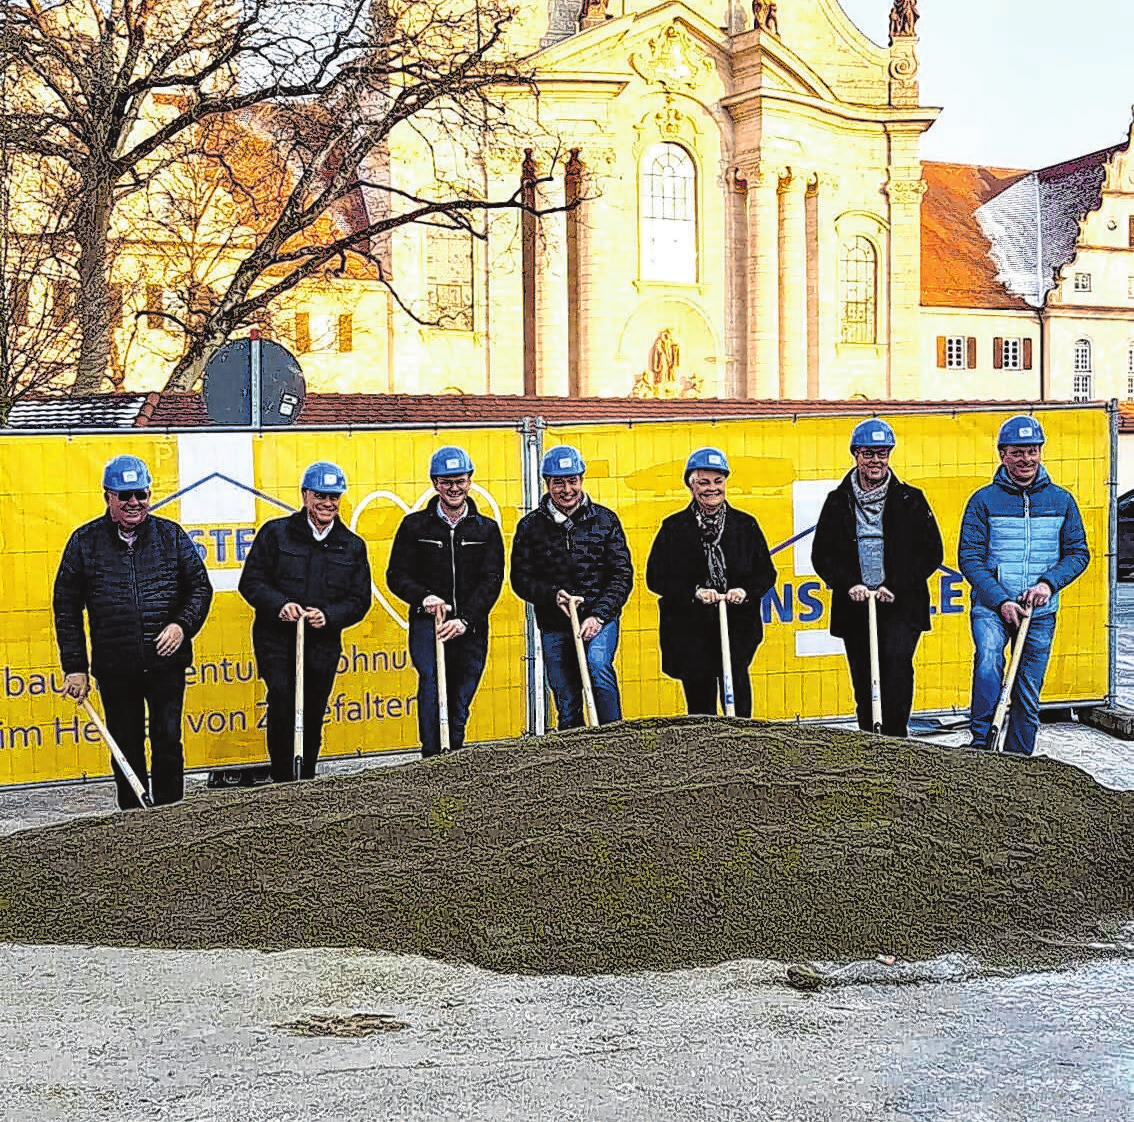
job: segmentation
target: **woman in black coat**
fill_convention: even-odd
[[[859,728],[872,729],[872,702],[867,598],[871,591],[876,592],[882,719],[883,734],[906,738],[914,691],[913,659],[922,633],[930,629],[930,599],[927,582],[943,561],[943,546],[937,523],[922,490],[901,482],[889,468],[889,455],[895,444],[893,429],[878,418],[858,425],[851,436],[851,452],[857,464],[827,497],[816,525],[812,549],[812,567],[831,589],[830,634],[843,639],[854,690]]]
[[[727,504],[726,489],[729,466],[722,451],[702,447],[689,456],[684,478],[693,498],[689,506],[664,520],[650,550],[646,572],[647,587],[659,596],[660,640],[663,673],[682,682],[689,713],[716,714],[718,693],[723,701],[721,640],[718,602],[726,601],[736,715],[750,718],[753,703],[748,669],[763,635],[761,600],[775,582],[776,572],[763,534],[755,518]]]

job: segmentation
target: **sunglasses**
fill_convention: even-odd
[[[127,503],[135,499],[143,502],[149,499],[150,492],[147,488],[143,490],[135,490],[117,491],[115,493],[119,502],[123,503]]]

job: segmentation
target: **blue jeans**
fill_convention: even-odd
[[[471,703],[480,682],[487,659],[488,633],[485,627],[447,641],[444,645],[448,708],[450,749],[455,751],[463,747]],[[409,648],[411,660],[418,674],[417,717],[422,756],[431,757],[441,753],[435,638],[433,617],[414,615],[409,624]]]
[[[1004,744],[1006,753],[1032,755],[1039,723],[1040,696],[1055,630],[1056,613],[1032,617],[1012,692],[1007,733]],[[975,647],[971,710],[972,741],[974,746],[987,747],[991,722],[999,695],[1006,666],[1005,649],[1014,633],[998,614],[981,613],[972,615],[971,624]]]
[[[554,696],[560,730],[581,727],[584,723],[582,686],[574,640],[570,631],[542,631],[541,638],[546,674]],[[595,637],[585,645],[588,669],[591,679],[599,724],[606,724],[621,719],[621,704],[618,684],[613,665],[619,637],[619,623],[615,620],[606,623]]]

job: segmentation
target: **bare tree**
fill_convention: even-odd
[[[111,348],[109,254],[115,210],[162,174],[191,158],[206,162],[230,194],[254,209],[258,218],[251,245],[225,257],[228,273],[200,312],[182,318],[175,310],[146,308],[147,314],[167,316],[186,334],[187,346],[169,381],[169,388],[190,388],[211,351],[299,282],[345,268],[349,256],[361,261],[388,285],[380,249],[391,230],[408,223],[440,224],[476,235],[484,226],[472,216],[524,205],[518,191],[492,199],[460,187],[424,193],[402,190],[374,176],[382,151],[399,130],[415,131],[431,144],[497,143],[510,92],[535,89],[529,70],[510,43],[515,11],[505,0],[0,0],[7,35],[2,60],[18,94],[4,108],[0,128],[15,149],[57,167],[72,189],[67,231],[74,242],[78,279],[77,318],[80,336],[74,391],[98,391],[107,372]],[[252,178],[231,159],[237,133],[269,138],[272,152]],[[384,203],[366,208],[364,221],[337,221],[361,192],[380,193]]]
[[[12,150],[0,143],[0,426],[6,426],[13,404],[31,392],[60,389],[73,379],[76,338],[74,308],[76,276],[67,238],[61,228],[66,224],[67,202],[58,189],[32,167],[21,167]],[[29,196],[21,196],[21,187],[33,189],[32,195],[42,206],[32,206]]]

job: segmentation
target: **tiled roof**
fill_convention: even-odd
[[[990,244],[975,216],[977,208],[1026,175],[1027,171],[956,164],[925,162],[923,166],[923,176],[928,186],[921,205],[921,302],[923,306],[1004,309],[1028,309],[1025,301],[1007,291],[997,276],[997,268],[990,254]]]
[[[134,426],[141,412],[150,401],[156,402],[159,394],[112,393],[78,397],[62,396],[28,396],[14,403],[9,418],[9,426],[13,428],[32,429],[119,428]]]
[[[514,424],[526,417],[540,417],[552,424],[691,419],[703,420],[767,416],[786,416],[829,413],[920,412],[958,409],[957,402],[871,401],[814,401],[726,399],[674,399],[530,397],[508,395],[308,394],[296,424],[346,428],[379,426],[432,425],[442,428],[463,425]],[[138,418],[139,426],[169,428],[210,426],[199,394],[163,394],[152,410]],[[983,407],[1000,409],[1029,408],[1029,402],[964,403],[966,408]]]

